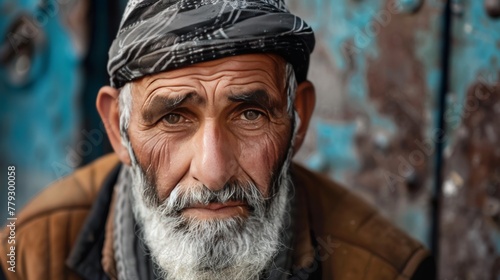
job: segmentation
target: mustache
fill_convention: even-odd
[[[251,212],[264,212],[266,211],[268,199],[263,196],[263,195],[254,183],[250,182],[241,182],[237,181],[235,182],[226,183],[222,189],[214,191],[201,184],[193,186],[187,186],[177,185],[167,198],[161,203],[160,208],[164,215],[173,216],[178,216],[182,210],[197,205],[207,205],[211,203],[226,203],[232,201],[240,201],[248,205]]]

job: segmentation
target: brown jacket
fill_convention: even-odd
[[[292,172],[298,201],[293,266],[297,273],[291,279],[310,279],[319,269],[321,276],[314,279],[358,280],[379,279],[410,279],[424,259],[428,258],[428,253],[420,244],[392,225],[378,214],[372,207],[345,189],[323,177],[294,164]],[[8,279],[82,279],[66,265],[78,237],[93,241],[94,236],[79,236],[93,205],[103,183],[111,172],[120,163],[115,155],[108,155],[78,170],[71,175],[55,183],[40,194],[21,211],[16,222],[15,237],[16,258],[15,273],[8,271],[7,255],[11,245],[7,243],[9,229],[3,230],[0,256],[4,273]],[[112,247],[108,238],[101,247],[103,257],[100,263],[108,277],[115,278]],[[106,231],[110,230],[108,222]]]

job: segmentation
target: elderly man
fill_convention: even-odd
[[[6,276],[13,279],[345,279],[431,279],[432,265],[427,252],[421,245],[391,225],[365,203],[338,185],[291,162],[291,158],[303,142],[315,103],[314,86],[306,79],[310,53],[314,46],[314,34],[305,22],[288,12],[282,1],[274,0],[147,0],[130,2],[125,12],[118,35],[111,48],[108,67],[112,86],[103,87],[98,94],[97,105],[116,155],[106,156],[50,187],[25,208],[17,223],[15,272],[9,271],[9,246],[5,238],[3,245],[2,262]]]

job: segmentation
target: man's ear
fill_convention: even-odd
[[[113,148],[115,152],[124,164],[130,165],[130,157],[127,148],[122,145],[120,133],[120,125],[119,121],[120,117],[119,110],[119,91],[113,87],[107,86],[103,86],[100,90],[97,97],[96,104],[97,109],[104,124],[107,132],[108,137]]]
[[[294,105],[297,113],[300,119],[300,123],[294,141],[293,151],[295,155],[302,145],[306,135],[315,105],[316,99],[315,89],[312,83],[306,80],[298,85]]]

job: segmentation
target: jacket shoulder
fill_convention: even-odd
[[[323,279],[410,279],[417,269],[421,262],[429,256],[428,251],[417,241],[385,219],[375,208],[361,198],[345,188],[333,182],[326,177],[308,170],[298,165],[294,165],[293,173],[297,191],[306,197],[309,218],[312,230],[318,240],[319,255],[325,259],[323,271]]]
[[[64,263],[73,245],[99,191],[106,177],[119,162],[115,154],[111,154],[103,157],[77,170],[70,175],[57,181],[45,189],[26,205],[18,215],[15,224],[15,243],[8,243],[10,231],[8,227],[2,232],[2,238],[1,255],[4,273],[8,277],[14,277],[11,279],[77,279],[75,275],[65,267]],[[7,271],[5,258],[13,244],[16,248],[16,273]]]

